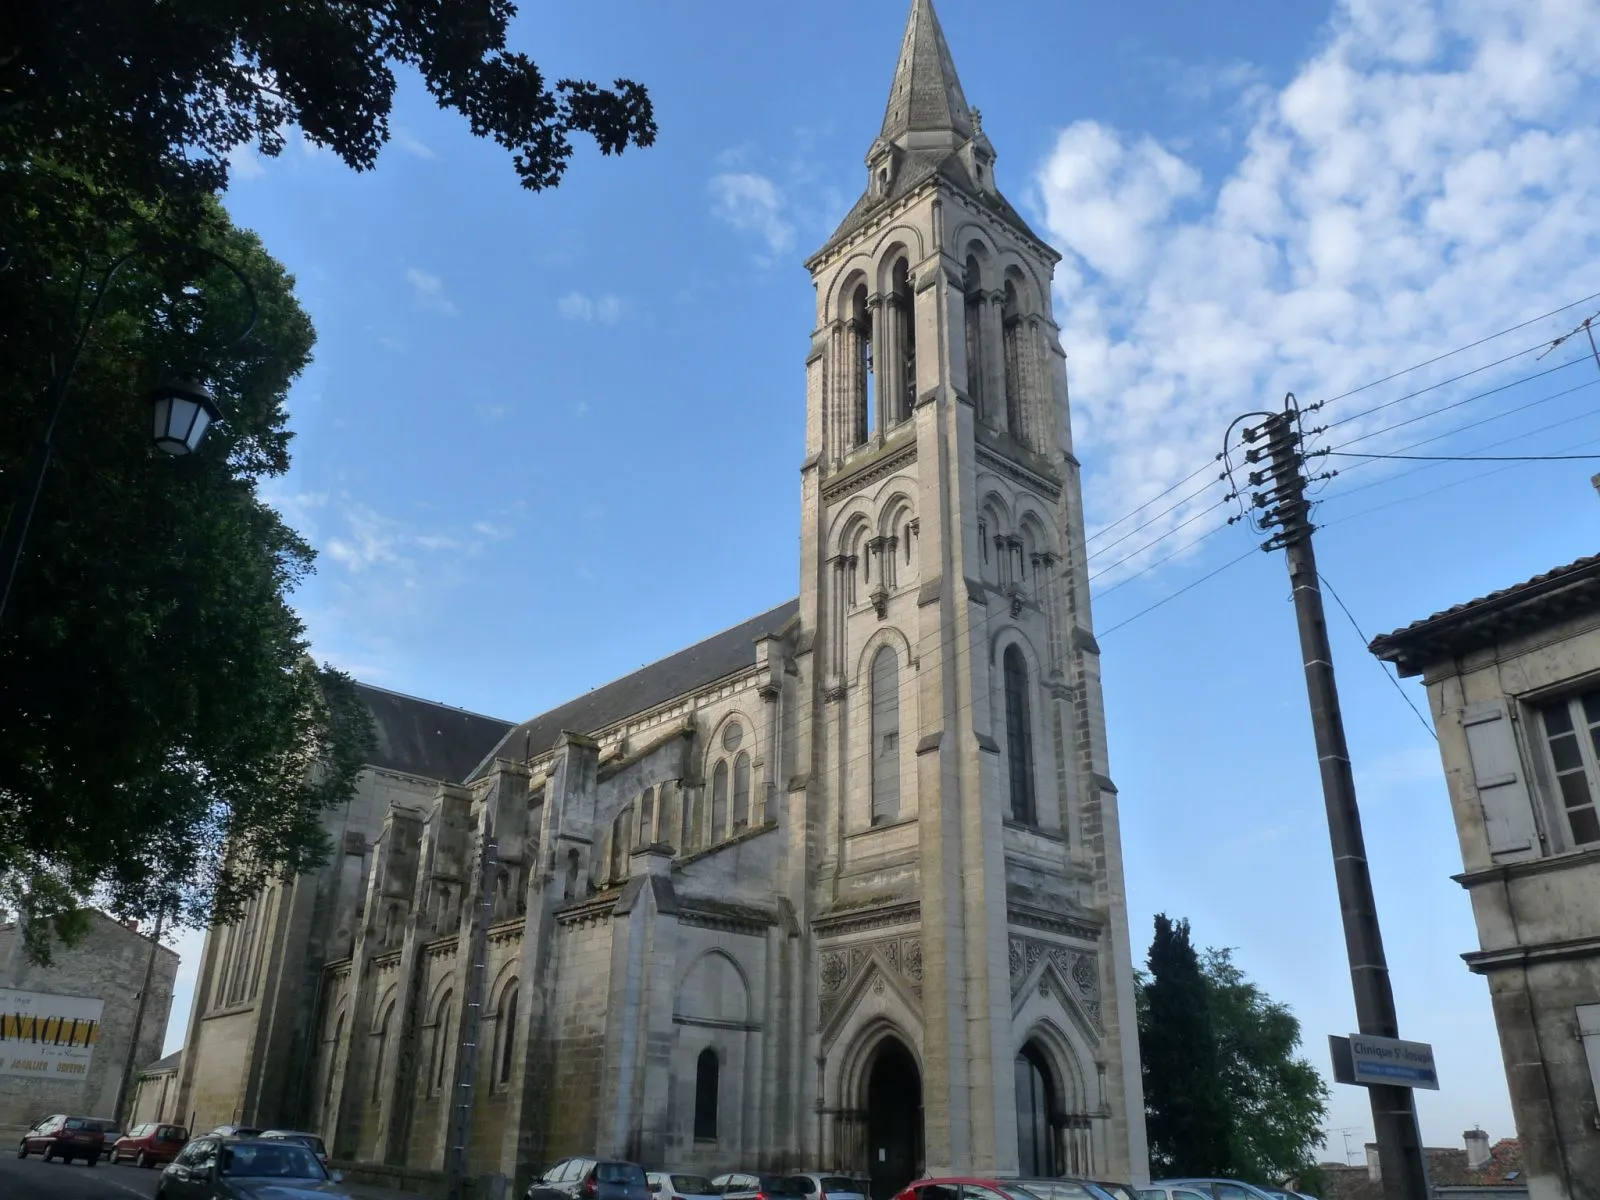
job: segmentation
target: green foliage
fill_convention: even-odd
[[[17,165],[46,155],[81,176],[87,194],[164,205],[187,227],[210,195],[226,186],[230,151],[255,145],[269,157],[282,151],[285,127],[295,126],[358,170],[372,167],[386,139],[398,68],[415,70],[439,105],[461,112],[475,134],[510,148],[522,185],[537,190],[557,185],[573,152],[571,134],[587,133],[606,155],[653,143],[656,130],[651,101],[642,86],[621,78],[608,90],[584,80],[561,79],[551,85],[527,55],[506,49],[507,28],[518,11],[512,0],[373,0],[357,4],[315,0],[11,0],[0,34],[0,162]]]
[[[1142,992],[1140,1037],[1152,1170],[1158,1176],[1210,1176],[1228,1173],[1229,1121],[1205,981],[1189,933],[1188,921],[1171,922],[1164,914],[1155,917],[1155,931],[1148,958],[1149,979]]]
[[[1270,1185],[1294,1176],[1310,1186],[1321,1179],[1314,1162],[1328,1098],[1327,1087],[1311,1064],[1295,1054],[1301,1043],[1300,1024],[1287,1007],[1272,1000],[1244,976],[1226,949],[1194,953],[1186,920],[1174,923],[1159,914],[1149,958],[1149,974],[1137,980],[1137,1007],[1153,1174],[1160,1176],[1221,1176]]]
[[[1231,1115],[1230,1156],[1236,1176],[1255,1183],[1274,1183],[1315,1168],[1314,1151],[1320,1144],[1329,1090],[1312,1064],[1295,1054],[1301,1043],[1300,1024],[1287,1007],[1270,999],[1243,975],[1227,949],[1209,949],[1204,958],[1204,971],[1220,1068]]]
[[[313,551],[258,495],[258,484],[288,469],[287,388],[309,359],[314,334],[288,277],[253,235],[233,228],[214,198],[204,203],[197,243],[223,253],[253,281],[262,309],[255,336],[204,365],[224,415],[197,455],[172,460],[153,446],[146,393],[168,367],[195,367],[246,323],[247,303],[234,277],[205,258],[153,244],[118,276],[78,365],[15,588],[0,627],[0,902],[27,913],[30,950],[46,956],[51,935],[71,937],[75,907],[93,900],[129,917],[150,917],[162,906],[184,924],[230,919],[268,878],[304,870],[327,853],[321,812],[350,795],[371,737],[370,719],[347,677],[310,663],[302,625],[285,597],[311,567]],[[64,355],[75,294],[95,291],[76,260],[42,240],[17,249],[1,276],[12,303],[0,328],[0,383],[10,400],[0,407],[0,496],[9,502],[46,419],[51,372]],[[13,199],[50,186],[67,173],[37,163],[8,169]],[[99,263],[135,244],[126,228],[112,227],[96,250]],[[141,233],[160,227],[160,216],[147,214]]]

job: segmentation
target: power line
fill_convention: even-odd
[[[1113,626],[1100,632],[1098,636],[1103,638],[1163,606],[1187,592],[1251,557],[1256,553],[1256,548],[1252,547],[1243,554],[1195,580],[1160,600],[1152,604]]]
[[[1600,459],[1600,454],[1573,454],[1506,456],[1443,456],[1365,453],[1331,450],[1322,452],[1336,456],[1369,459],[1382,459],[1443,462],[1511,462],[1589,460]]]
[[[1154,497],[1142,503],[1129,512],[1107,525],[1102,527],[1086,537],[1085,541],[1086,545],[1165,497],[1192,480],[1208,469],[1222,457],[1220,452],[1207,462]]]
[[[1208,481],[1205,485],[1125,533],[1115,540],[1090,553],[1087,557],[1091,559],[1103,554],[1157,521],[1180,508],[1185,504],[1199,497],[1212,487],[1215,481]],[[1168,531],[1163,537],[1174,531]],[[1226,503],[1226,499],[1219,503]]]
[[[1227,503],[1231,497],[1225,496],[1204,509],[1200,510],[1161,535],[1134,550],[1115,562],[1090,574],[1088,578],[1090,582],[1102,576],[1150,549],[1190,524]]]
[[[1225,529],[1229,528],[1229,524],[1225,522],[1192,539],[1166,555],[1104,589],[1094,593],[1095,599],[1101,599],[1136,579],[1160,566]]]
[[[1310,406],[1311,410],[1320,409],[1338,401],[1439,362],[1559,314],[1569,309],[1600,298],[1600,291],[1505,329],[1388,375],[1316,403]],[[1530,351],[1525,350],[1508,357],[1513,358]],[[1548,344],[1542,342],[1531,348],[1535,349]],[[1510,360],[1502,358],[1501,362]]]
[[[1425,719],[1396,677],[1390,673],[1389,666],[1380,660],[1374,659],[1383,675],[1392,684],[1419,721],[1437,743],[1437,733],[1430,722]],[[1318,577],[1322,585],[1335,600],[1338,606],[1344,613],[1361,642],[1363,649],[1370,644],[1370,639],[1364,634],[1355,618],[1326,577],[1319,569]]]

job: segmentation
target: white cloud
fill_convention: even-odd
[[[391,141],[398,148],[417,157],[427,160],[432,160],[438,158],[436,152],[408,130],[403,127],[397,127],[392,134]]]
[[[444,294],[443,283],[440,277],[414,267],[407,269],[406,276],[416,293],[420,303],[425,307],[446,316],[457,316],[460,309]]]
[[[1237,111],[1233,161],[1207,164],[1207,176],[1168,147],[1087,120],[1065,128],[1034,179],[1046,234],[1066,254],[1055,279],[1057,314],[1069,359],[1078,450],[1089,468],[1090,519],[1111,520],[1199,467],[1235,414],[1276,404],[1291,389],[1304,403],[1343,391],[1595,291],[1591,265],[1600,243],[1600,133],[1596,63],[1600,63],[1600,0],[1342,0],[1316,53],[1276,93],[1259,85]],[[1477,363],[1561,332],[1586,312],[1526,331]],[[1475,364],[1456,360],[1406,379],[1414,387]],[[1164,518],[1169,527],[1220,496],[1220,489]],[[1120,550],[1133,549],[1164,527],[1159,525]],[[1399,406],[1382,414],[1385,422],[1409,413]],[[1190,527],[1202,533],[1222,512]]]
[[[570,320],[611,324],[621,316],[623,306],[621,299],[614,295],[604,294],[593,297],[574,291],[559,299],[557,305],[560,315]]]
[[[254,141],[236,146],[227,155],[230,181],[252,180],[264,176],[266,172],[263,159]]]
[[[764,242],[768,252],[762,261],[773,262],[788,254],[794,245],[795,229],[783,214],[786,205],[783,193],[769,177],[757,173],[739,172],[716,175],[710,182],[709,188],[712,199],[712,214],[742,231],[757,234]]]

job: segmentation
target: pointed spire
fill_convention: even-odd
[[[905,146],[911,134],[944,134],[962,140],[972,137],[974,130],[972,114],[965,99],[946,40],[930,0],[913,0],[881,132],[882,139]]]

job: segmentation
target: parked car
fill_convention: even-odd
[[[1200,1191],[1195,1187],[1178,1184],[1151,1185],[1138,1191],[1140,1200],[1212,1200],[1211,1193],[1207,1191]]]
[[[211,1135],[219,1137],[246,1138],[258,1137],[262,1132],[260,1128],[230,1124],[219,1126],[210,1131]]]
[[[39,1154],[46,1162],[56,1158],[68,1164],[75,1159],[83,1159],[90,1168],[97,1163],[104,1149],[103,1122],[93,1118],[57,1114],[47,1117],[30,1128],[19,1142],[18,1157],[25,1158],[32,1154]]]
[[[1053,1178],[1022,1178],[1011,1181],[1040,1200],[1139,1200],[1138,1194],[1126,1185],[1069,1177]]]
[[[259,1136],[264,1140],[284,1140],[297,1142],[304,1145],[316,1155],[324,1167],[330,1165],[324,1142],[319,1135],[302,1131],[278,1130],[265,1130]]]
[[[194,1138],[164,1170],[155,1195],[156,1200],[258,1200],[262,1197],[339,1197],[350,1200],[350,1193],[340,1186],[343,1177],[337,1172],[329,1172],[306,1146],[289,1140],[239,1139],[208,1135]]]
[[[786,1200],[802,1200],[805,1194],[800,1191],[794,1177],[771,1174],[748,1172],[730,1172],[713,1178],[711,1182],[724,1200],[771,1200],[775,1197],[782,1197]]]
[[[1269,1194],[1256,1186],[1236,1180],[1203,1178],[1153,1181],[1150,1190],[1165,1189],[1170,1193],[1181,1190],[1199,1193],[1201,1200],[1273,1200]],[[1184,1196],[1173,1195],[1170,1200],[1190,1200]]]
[[[135,1126],[113,1144],[108,1159],[113,1164],[130,1160],[138,1167],[151,1167],[171,1162],[188,1141],[187,1130],[178,1125],[158,1123],[143,1123]]]
[[[938,1177],[915,1180],[895,1196],[893,1200],[998,1200],[1036,1200],[1032,1193],[1020,1186],[1016,1180],[1000,1180],[992,1178]]]
[[[576,1157],[561,1160],[530,1185],[524,1195],[526,1200],[651,1200],[651,1194],[644,1169],[632,1162]]]
[[[868,1179],[851,1177],[835,1172],[801,1172],[790,1177],[791,1181],[808,1200],[870,1200],[870,1183]]]
[[[720,1195],[709,1179],[702,1175],[667,1171],[669,1172],[647,1172],[647,1184],[655,1200],[717,1200]]]

